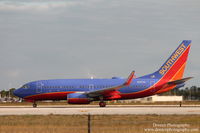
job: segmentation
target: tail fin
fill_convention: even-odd
[[[182,79],[184,72],[188,56],[190,49],[191,44],[191,40],[184,40],[179,46],[172,54],[167,60],[160,68],[159,70],[152,74],[146,76],[159,79],[162,78],[167,79],[171,81],[171,80],[175,80]]]
[[[161,67],[158,71],[159,74],[166,79],[167,79],[175,80],[182,79],[184,72],[188,56],[190,49],[191,44],[191,40],[184,40],[179,46],[168,59]]]

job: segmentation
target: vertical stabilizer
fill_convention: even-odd
[[[184,40],[172,54],[167,60],[160,68],[159,70],[152,74],[145,76],[146,77],[151,78],[155,78],[159,79],[162,78],[170,80],[177,80],[182,78],[184,73],[185,68],[188,56],[190,49],[191,44],[191,40]]]

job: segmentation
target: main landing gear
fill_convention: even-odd
[[[100,107],[106,107],[106,102],[102,101],[100,101],[99,104]]]
[[[33,108],[36,108],[37,106],[37,104],[34,100],[33,104]]]
[[[106,107],[106,101],[105,103],[103,97],[99,97],[100,100],[99,105],[101,107]]]

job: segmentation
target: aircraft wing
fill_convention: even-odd
[[[171,81],[166,84],[170,85],[176,85],[181,84],[191,79],[192,78],[194,77],[186,77],[188,78],[184,78],[179,80]]]
[[[126,86],[129,86],[131,83],[135,73],[135,71],[131,72],[131,73],[124,84],[117,86],[115,86],[111,87],[98,90],[92,91],[85,93],[90,97],[101,97],[99,96],[105,97],[109,97],[110,99],[119,98],[119,97],[118,93],[119,95],[118,89],[122,88]]]

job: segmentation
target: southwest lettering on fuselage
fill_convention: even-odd
[[[186,48],[187,47],[183,44],[182,44],[171,57],[166,63],[166,64],[162,66],[161,70],[158,72],[162,75],[164,75],[169,69],[177,59],[183,52]]]

